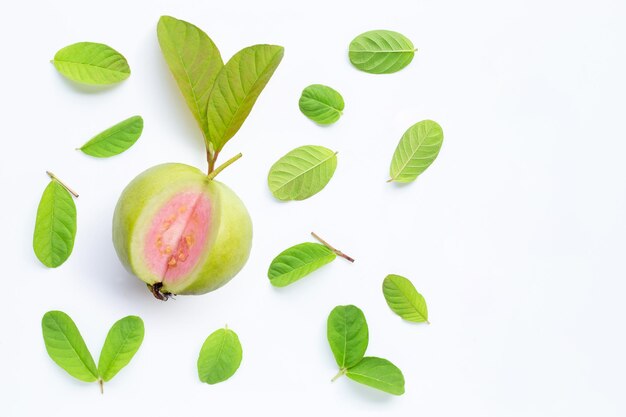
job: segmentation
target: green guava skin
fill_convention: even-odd
[[[113,243],[119,259],[127,270],[150,286],[160,283],[160,292],[164,294],[194,295],[207,293],[224,285],[242,269],[248,259],[252,244],[252,223],[248,212],[244,204],[232,190],[222,183],[208,178],[206,174],[194,167],[177,163],[168,163],[155,166],[143,172],[130,182],[121,195],[116,206],[113,218]],[[210,228],[206,246],[195,267],[188,275],[172,283],[162,282],[162,278],[152,273],[145,263],[143,256],[146,228],[161,207],[181,190],[192,190],[204,193],[209,199],[212,207]]]

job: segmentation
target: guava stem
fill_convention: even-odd
[[[207,158],[209,166],[208,173],[209,175],[214,171],[216,162],[219,154],[219,151],[214,152],[216,153],[211,153],[211,151],[207,149]]]
[[[72,189],[68,186],[56,176],[56,175],[49,171],[46,171],[46,174],[53,180],[55,180],[60,184],[69,192],[75,197],[78,198],[79,196],[79,194],[77,193]]]
[[[394,181],[394,179],[392,178],[389,179],[385,182],[389,183]]]
[[[323,239],[313,232],[311,232],[311,235],[320,242],[331,250],[338,256],[342,257],[352,263],[354,263],[355,260],[351,257],[345,254],[332,246]]]
[[[240,153],[228,160],[217,168],[209,172],[208,176],[209,180],[211,180],[215,178],[218,174],[230,165],[242,157],[242,153]]]
[[[100,390],[101,394],[104,394],[104,390],[103,386],[104,387],[103,381],[104,380],[100,379],[99,378],[98,383],[100,387]]]
[[[342,368],[331,380],[332,383],[340,377],[344,375],[346,375],[345,374],[347,370],[344,368]]]

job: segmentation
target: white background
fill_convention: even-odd
[[[625,416],[624,387],[626,339],[624,328],[626,221],[624,110],[626,93],[626,7],[623,1],[361,1],[113,1],[59,1],[16,1],[3,6],[1,89],[2,274],[0,357],[0,412],[3,416],[224,415],[320,416],[335,415],[500,416]],[[224,150],[222,161],[240,151],[245,156],[219,176],[245,201],[254,221],[254,247],[246,268],[228,286],[208,295],[158,302],[120,266],[111,243],[111,216],[119,193],[136,174],[158,163],[176,161],[206,168],[201,135],[161,56],[154,29],[161,13],[195,22],[213,38],[226,59],[242,47],[257,43],[283,44],[286,56],[246,123]],[[72,315],[96,359],[111,323],[128,314],[139,314],[146,323],[146,340],[133,361],[99,392],[97,385],[75,381],[48,359],[41,336],[40,317],[55,308]],[[406,395],[394,398],[344,379],[329,383],[337,369],[325,338],[326,317],[334,305],[353,303],[364,309],[371,330],[368,354],[389,358],[405,372]],[[34,258],[31,243],[37,203],[47,182],[47,168],[79,191],[76,247],[68,263],[48,271]],[[279,203],[269,193],[265,180],[270,165],[291,148],[316,143],[339,151],[336,175],[323,192],[304,202]],[[105,42],[122,52],[130,62],[133,75],[120,85],[99,92],[63,80],[48,61],[60,47],[79,41]],[[411,66],[393,75],[371,75],[357,71],[347,62],[347,44],[360,32],[380,28],[396,30],[411,38],[419,50]],[[416,182],[406,186],[387,184],[389,160],[403,131],[425,117],[439,121],[446,135],[440,157]],[[271,287],[265,274],[272,258],[287,246],[310,240],[312,230],[357,259],[354,266],[340,260],[284,290]],[[214,387],[198,382],[195,360],[206,335],[225,324],[237,331],[244,346],[244,361],[233,378]],[[135,146],[120,156],[99,161],[73,150],[99,131],[135,113],[145,117],[145,131]],[[381,282],[388,272],[408,276],[428,301],[431,326],[403,322],[388,309],[381,292]],[[311,82],[332,85],[346,100],[345,116],[333,127],[320,128],[300,114],[297,104],[301,90]]]

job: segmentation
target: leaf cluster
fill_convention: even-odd
[[[158,22],[157,31],[158,40],[164,57],[176,82],[204,137],[210,166],[209,171],[213,170],[217,156],[224,146],[238,131],[249,114],[262,91],[269,81],[284,55],[284,47],[263,44],[247,47],[238,52],[225,64],[217,47],[207,34],[193,24],[168,16],[162,16]]]
[[[340,369],[338,374],[333,380],[343,375],[355,381],[394,395],[402,395],[405,390],[405,384],[404,377],[400,369],[388,360],[377,357],[366,357],[365,355],[369,341],[369,333],[367,323],[363,312],[355,305],[336,306],[329,315],[327,322],[327,337],[331,350]]]
[[[59,311],[49,311],[42,317],[42,332],[47,352],[53,361],[73,377],[86,382],[98,381],[102,389],[103,383],[109,381],[123,368],[129,363],[141,345],[144,337],[144,325],[142,319],[136,316],[127,316],[114,323],[108,333],[101,352],[97,366],[86,344],[75,323],[66,313]]]

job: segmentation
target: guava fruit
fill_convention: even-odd
[[[167,163],[150,168],[133,179],[123,191],[116,206],[113,219],[113,243],[118,256],[125,268],[148,285],[155,297],[165,299],[172,294],[202,294],[217,289],[226,283],[241,270],[249,257],[252,241],[252,223],[245,205],[231,189],[192,166],[176,163]]]

